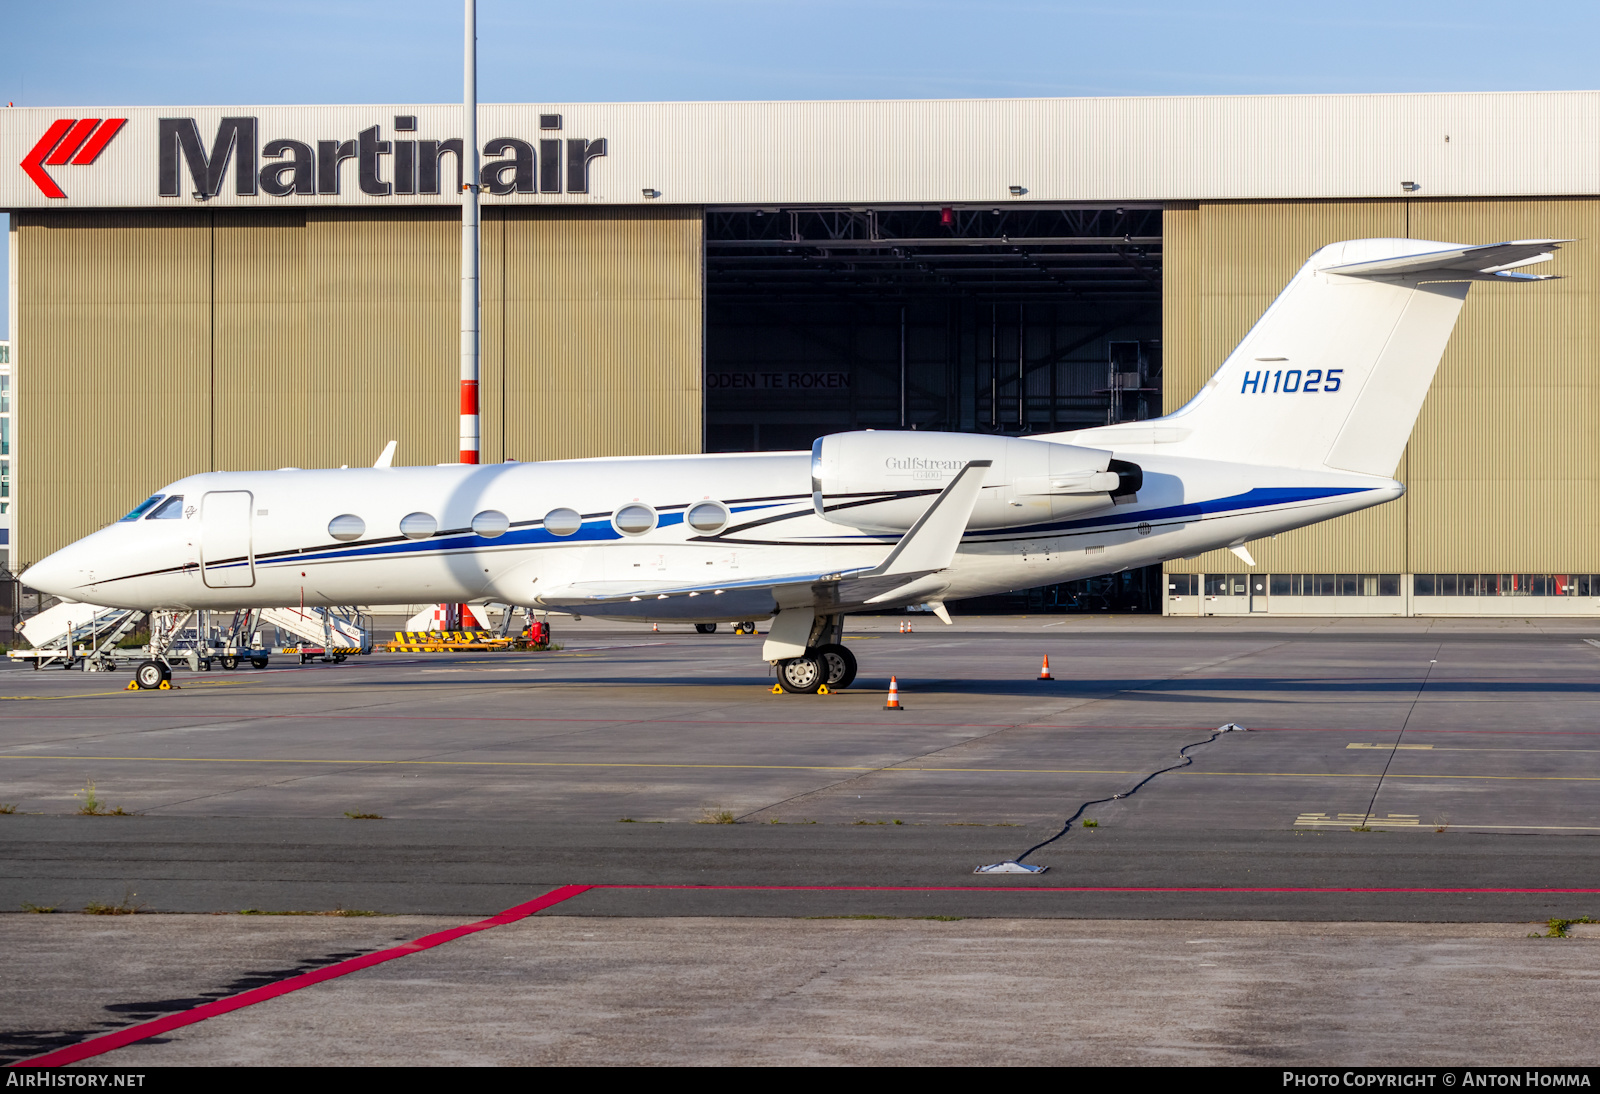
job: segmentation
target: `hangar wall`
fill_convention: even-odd
[[[1395,476],[1408,485],[1407,495],[1396,502],[1248,545],[1262,573],[1600,572],[1600,462],[1596,462],[1600,420],[1600,327],[1600,250],[1584,242],[1600,235],[1600,201],[1574,198],[1501,201],[1395,199],[1339,202],[1213,202],[1171,205],[1164,215],[1165,285],[1163,306],[1166,412],[1179,408],[1199,389],[1313,250],[1330,241],[1367,236],[1397,236],[1472,243],[1524,238],[1576,238],[1539,272],[1566,275],[1566,280],[1535,285],[1474,285]],[[1252,571],[1229,551],[1168,563],[1168,573],[1232,574]]]
[[[459,346],[459,217],[453,209],[328,209],[16,213],[18,288],[18,528],[13,558],[27,563],[109,522],[161,484],[196,470],[369,464],[389,438],[399,439],[398,463],[421,464],[450,461],[456,453]],[[490,208],[483,213],[481,401],[484,461],[701,450],[702,217],[697,207],[611,208]]]

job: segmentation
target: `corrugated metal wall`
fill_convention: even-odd
[[[501,209],[490,211],[502,234],[504,309],[501,330],[485,315],[485,341],[499,333],[504,348],[505,456],[523,461],[578,456],[699,452],[702,444],[703,216],[697,208]],[[498,255],[494,244],[483,248],[486,269]]]
[[[1400,501],[1249,545],[1262,573],[1591,572],[1600,567],[1600,467],[1595,463],[1600,407],[1594,371],[1600,333],[1593,318],[1600,301],[1600,252],[1579,242],[1538,271],[1568,275],[1570,280],[1535,286],[1475,285],[1449,344],[1396,477],[1408,484],[1408,495]],[[1206,203],[1169,208],[1165,216],[1164,360],[1166,408],[1174,411],[1198,390],[1310,254],[1325,243],[1368,236],[1406,236],[1464,243],[1540,237],[1595,238],[1600,203],[1582,199],[1502,202],[1397,200],[1348,202]],[[1168,572],[1228,573],[1248,570],[1233,554],[1221,551],[1167,564]]]
[[[369,464],[389,438],[400,440],[397,463],[428,464],[453,460],[457,452],[459,218],[450,210],[414,209],[386,211],[340,209],[18,214],[17,541],[12,558],[28,562],[115,519],[154,488],[194,471]],[[482,456],[487,461],[699,450],[701,435],[702,219],[698,210],[613,208],[487,211],[483,232]]]
[[[210,217],[172,213],[48,214],[17,212],[19,314],[16,318],[13,412],[17,541],[12,560],[26,562],[120,516],[155,486],[210,463],[211,426]]]

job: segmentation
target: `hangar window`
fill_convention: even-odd
[[[1175,596],[1190,596],[1197,595],[1199,588],[1199,575],[1193,574],[1170,574],[1166,577],[1169,594]]]
[[[181,519],[183,515],[183,495],[174,495],[169,497],[144,519],[151,520]]]
[[[720,502],[703,501],[697,503],[688,510],[686,520],[692,529],[698,532],[708,534],[720,531],[728,522],[729,512]]]
[[[624,506],[616,512],[613,522],[616,529],[626,535],[642,535],[652,530],[656,523],[656,513],[651,507],[637,503]]]
[[[414,512],[402,518],[399,527],[402,534],[409,539],[420,540],[432,537],[436,532],[438,527],[437,520],[430,514],[419,512]]]
[[[352,541],[360,538],[365,532],[365,525],[363,519],[350,513],[334,517],[328,525],[328,534],[333,538],[340,541]]]
[[[1600,575],[1490,574],[1416,574],[1414,578],[1414,596],[1600,596]]]
[[[156,494],[142,502],[121,519],[120,522],[126,522],[137,521],[163,500],[166,495]]]
[[[1270,596],[1400,596],[1400,574],[1273,574],[1268,580]]]
[[[510,529],[510,523],[508,517],[502,512],[495,510],[485,510],[472,517],[471,526],[473,533],[485,538],[497,538]]]
[[[579,513],[569,508],[558,508],[549,512],[545,517],[543,523],[546,530],[556,536],[571,536],[582,528],[582,519]]]

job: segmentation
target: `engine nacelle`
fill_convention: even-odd
[[[815,512],[826,520],[862,530],[902,532],[910,528],[957,473],[971,460],[991,460],[981,495],[968,526],[976,530],[1022,526],[1108,508],[1138,489],[1139,468],[1113,459],[1109,451],[1049,442],[972,434],[894,431],[860,431],[829,435],[814,442],[812,458],[812,487]]]

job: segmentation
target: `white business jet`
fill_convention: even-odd
[[[1471,283],[1545,280],[1518,270],[1550,259],[1561,240],[1518,241],[1481,246],[1401,239],[1336,242],[1316,252],[1199,393],[1184,408],[1162,418],[1024,439],[955,433],[868,431],[826,435],[807,452],[609,458],[480,466],[391,467],[392,445],[375,468],[202,473],[168,484],[119,521],[49,556],[22,574],[24,584],[64,598],[117,607],[170,610],[408,602],[493,602],[627,620],[709,623],[772,618],[762,654],[791,693],[849,686],[857,661],[840,640],[847,613],[926,604],[948,622],[944,602],[1110,573],[1226,547],[1245,553],[1246,542],[1393,500],[1405,490],[1392,476]],[[156,687],[167,667],[155,650],[135,679]]]

